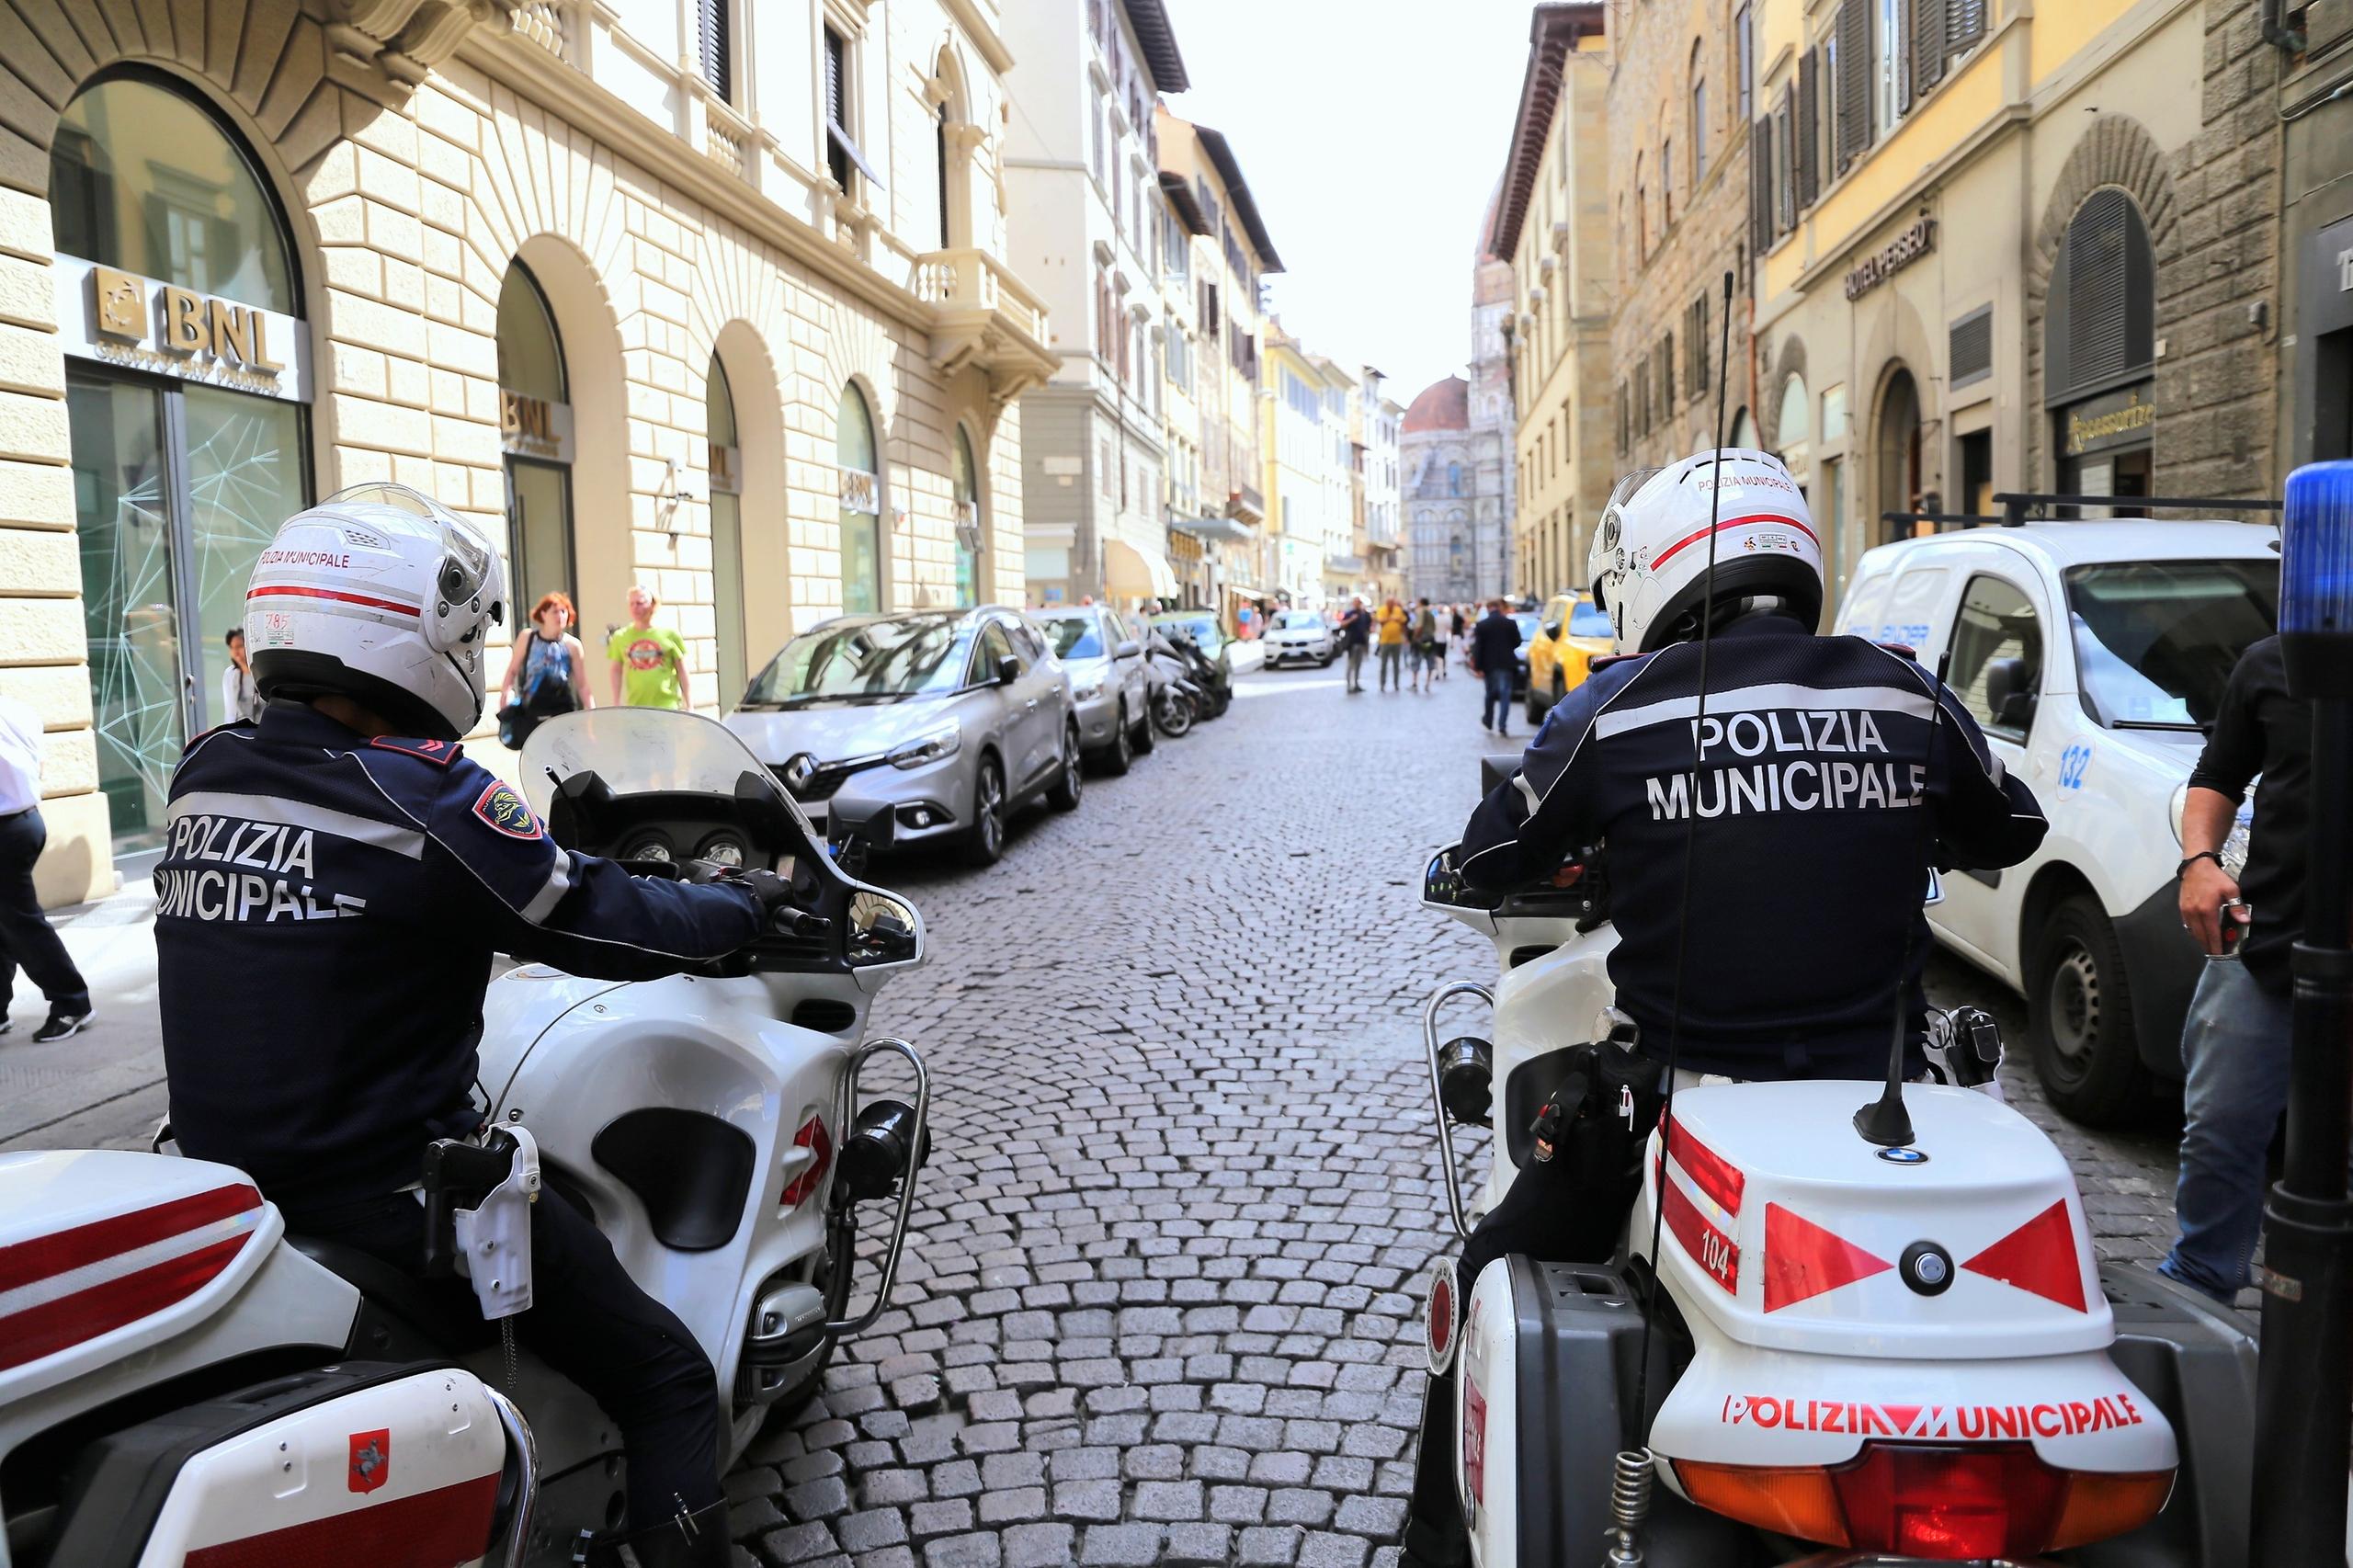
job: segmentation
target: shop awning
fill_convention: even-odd
[[[1247,543],[1254,536],[1254,530],[1247,525],[1233,518],[1202,517],[1176,518],[1168,525],[1172,530],[1188,534],[1206,542],[1234,543]]]
[[[1177,596],[1177,579],[1164,554],[1115,539],[1105,540],[1106,592],[1116,597],[1173,598]]]

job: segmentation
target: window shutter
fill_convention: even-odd
[[[1870,103],[1870,33],[1869,14],[1863,0],[1844,0],[1837,16],[1836,31],[1838,57],[1836,154],[1836,166],[1841,171],[1870,145],[1872,138]]]
[[[2051,312],[2046,324],[2047,397],[2054,403],[2145,369],[2154,359],[2154,256],[2136,204],[2123,191],[2109,187],[2087,199],[2071,222],[2052,279]]]
[[[1809,49],[1800,55],[1797,100],[1796,169],[1797,203],[1801,210],[1812,207],[1819,194],[1819,152],[1821,132],[1819,119],[1819,75],[1816,52]]]
[[[1987,0],[1947,0],[1944,24],[1945,46],[1949,52],[1957,53],[1976,43],[1984,37],[1986,26]]]
[[[1949,385],[1956,388],[1982,380],[1991,374],[1993,306],[1984,306],[1950,324],[1949,338]]]
[[[1949,0],[1910,0],[1915,92],[1923,98],[1945,74],[1948,51],[1945,23]]]
[[[1774,234],[1772,206],[1772,123],[1769,116],[1754,121],[1749,149],[1750,167],[1751,243],[1752,253],[1760,256],[1772,245]]]
[[[824,34],[824,109],[829,121],[837,126],[843,123],[844,95],[843,90],[843,43],[838,34],[828,28]]]
[[[1695,395],[1704,392],[1708,384],[1710,373],[1709,322],[1710,301],[1707,295],[1701,294],[1695,301],[1693,308],[1693,324],[1690,337],[1692,369],[1691,384]]]
[[[1797,150],[1793,92],[1785,85],[1775,118],[1777,122],[1775,175],[1778,225],[1782,232],[1795,231],[1798,210],[1794,187],[1794,166]]]
[[[1666,408],[1671,411],[1678,401],[1676,394],[1677,380],[1674,355],[1674,334],[1670,331],[1662,337],[1660,347],[1661,372],[1665,392],[1665,402]]]
[[[731,47],[728,10],[730,0],[695,0],[697,62],[700,75],[722,100],[732,102]]]

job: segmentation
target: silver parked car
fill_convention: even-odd
[[[1011,812],[1036,795],[1063,812],[1076,808],[1083,790],[1079,733],[1068,673],[1019,611],[995,606],[975,609],[855,616],[828,620],[791,639],[758,676],[725,722],[773,769],[815,824],[861,822],[888,810],[892,841],[900,845],[953,841],[980,865],[1000,857]]]
[[[1069,673],[1084,748],[1113,774],[1126,774],[1135,753],[1150,751],[1154,743],[1143,651],[1137,631],[1118,611],[1100,606],[1082,606],[1033,612],[1033,619]]]

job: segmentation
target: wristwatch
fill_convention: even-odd
[[[2178,863],[2175,873],[2177,880],[2184,875],[2190,865],[2200,859],[2211,859],[2218,869],[2226,869],[2219,852],[2214,850],[2195,852],[2186,857]]]

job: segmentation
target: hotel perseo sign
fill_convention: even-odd
[[[503,388],[499,392],[500,426],[503,449],[506,454],[566,465],[574,460],[574,419],[569,404],[539,398]]]
[[[145,372],[294,401],[309,401],[309,335],[301,319],[192,290],[80,258],[60,255],[53,265],[60,335],[67,354]]]
[[[1844,286],[1845,298],[1854,301],[1915,261],[1934,251],[1938,222],[1933,217],[1922,216],[1883,247],[1869,256],[1846,275]]]

